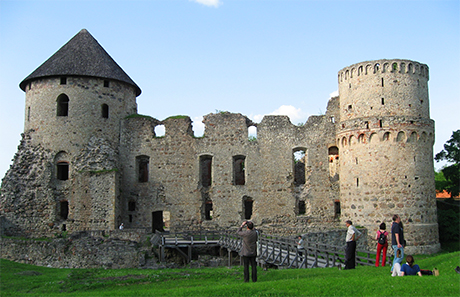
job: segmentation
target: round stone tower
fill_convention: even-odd
[[[20,83],[20,88],[26,92],[24,132],[34,130],[32,140],[34,144],[39,143],[45,147],[57,152],[62,151],[68,152],[77,151],[88,142],[91,137],[100,137],[111,143],[114,147],[118,145],[120,120],[126,116],[137,112],[136,97],[140,94],[141,90],[117,64],[91,35],[87,30],[83,29],[37,69]]]
[[[380,223],[385,222],[390,232],[393,214],[400,214],[403,224],[408,253],[434,252],[440,249],[436,209],[433,159],[434,121],[429,118],[428,82],[429,78],[428,66],[414,61],[404,60],[378,60],[354,64],[339,71],[338,76],[340,103],[340,121],[336,140],[340,151],[340,199],[343,219],[351,219],[355,225],[367,227],[369,231],[369,236],[373,237]]]
[[[122,119],[137,112],[136,97],[141,93],[140,89],[92,36],[87,30],[83,29],[46,61],[20,83],[20,88],[26,92],[25,111],[24,137],[14,163],[2,185],[2,205],[12,233],[38,237],[53,234],[58,231],[103,230],[111,230],[116,228],[121,210],[119,188],[119,167],[120,126]],[[27,208],[27,214],[20,211]]]

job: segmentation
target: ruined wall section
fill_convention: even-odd
[[[248,118],[240,114],[223,112],[214,114],[209,114],[204,117],[205,130],[203,138],[197,139],[196,163],[200,162],[200,158],[204,156],[212,158],[211,183],[208,187],[203,181],[198,180],[198,189],[201,195],[200,200],[205,204],[205,200],[212,201],[213,213],[212,220],[204,221],[206,225],[215,224],[224,228],[233,227],[245,218],[244,201],[252,201],[252,219],[255,219],[256,215],[260,210],[261,198],[260,200],[261,184],[256,181],[261,165],[258,150],[257,141],[249,141],[248,134],[248,127],[253,124]],[[233,159],[238,156],[244,157],[244,184],[238,184],[235,180]]]
[[[22,139],[13,160],[13,163],[2,180],[0,204],[0,212],[2,216],[2,234],[10,236],[41,237],[55,231],[55,221],[57,213],[51,176],[52,169],[52,159],[51,152],[45,149],[40,145],[32,145],[31,140],[30,132],[26,132],[22,134]]]
[[[303,232],[312,221],[321,222],[334,220],[334,199],[338,199],[338,191],[333,189],[328,165],[328,145],[335,143],[334,131],[335,127],[328,116],[313,117],[303,126],[292,125],[287,116],[266,116],[260,124],[253,123],[245,115],[223,112],[204,116],[205,130],[203,137],[194,138],[189,117],[174,117],[161,121],[147,117],[134,117],[124,120],[122,126],[120,160],[122,167],[122,220],[128,228],[150,228],[153,224],[153,212],[161,211],[169,213],[169,223],[172,230],[200,228],[232,228],[248,217],[258,225],[274,231],[281,226],[290,232]],[[307,152],[305,183],[299,186],[294,185],[294,165],[293,152],[300,148]],[[139,182],[139,157],[148,160],[148,181]],[[308,213],[298,215],[298,195],[302,196],[309,206]],[[257,140],[249,140],[248,135],[248,126],[257,126]],[[200,165],[203,159],[208,160],[209,180],[205,182],[202,177],[207,174]],[[236,160],[242,160],[243,177],[236,177]],[[165,125],[165,136],[155,137],[155,126]]]
[[[196,225],[200,219],[200,202],[197,190],[198,166],[195,153],[195,143],[191,128],[191,121],[189,117],[172,117],[163,121],[147,117],[136,117],[125,119],[122,124],[120,160],[122,165],[122,192],[121,207],[122,213],[119,220],[129,228],[153,228],[153,212],[169,213],[171,223],[178,225]],[[154,134],[156,125],[165,125],[165,136],[158,137]],[[146,168],[148,172],[144,179],[140,178],[140,167],[142,162],[148,162]]]
[[[341,120],[337,139],[341,152],[340,166],[342,215],[350,219],[356,224],[375,230],[382,221],[390,225],[394,214],[400,214],[405,227],[405,235],[408,245],[408,252],[433,252],[439,249],[435,197],[433,161],[434,123],[429,117],[428,98],[428,66],[419,63],[405,60],[381,60],[359,63],[339,71],[339,83]]]

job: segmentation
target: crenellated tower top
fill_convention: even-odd
[[[429,118],[428,90],[429,70],[428,66],[415,61],[395,59],[389,60],[380,60],[361,62],[344,68],[338,72],[338,78],[340,101],[340,107],[341,121],[345,121],[363,117],[402,116]]]

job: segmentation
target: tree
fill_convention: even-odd
[[[435,155],[435,160],[438,162],[444,160],[448,162],[453,164],[445,167],[441,169],[442,172],[446,180],[445,186],[445,190],[451,194],[451,197],[458,196],[460,189],[460,129],[453,132],[451,137],[444,145],[444,150]]]

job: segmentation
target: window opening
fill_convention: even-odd
[[[298,203],[298,213],[299,215],[303,215],[306,214],[306,205],[305,201],[301,200]]]
[[[356,178],[356,186],[359,187],[359,178]]]
[[[253,212],[253,202],[252,198],[248,197],[245,197],[243,200],[243,207],[244,219],[248,220],[251,219]]]
[[[104,87],[108,88],[109,86],[109,80],[104,80]]]
[[[131,201],[128,202],[128,211],[135,211],[136,206],[136,202],[131,200]]]
[[[234,156],[233,159],[233,184],[236,185],[245,185],[245,156]]]
[[[154,211],[156,212],[152,212],[152,230],[154,234],[156,230],[157,231],[163,232],[165,231],[164,227],[163,212],[164,211]]]
[[[212,201],[206,201],[205,206],[205,220],[212,220],[213,214],[213,205]]]
[[[61,77],[60,80],[60,84],[62,85],[66,85],[67,81],[67,78],[65,77]]]
[[[68,116],[68,112],[69,100],[68,96],[64,94],[62,94],[58,96],[57,101],[57,116]]]
[[[57,179],[60,180],[64,180],[62,181],[68,180],[69,176],[69,164],[66,162],[58,162],[57,165]]]
[[[155,137],[164,137],[165,135],[165,126],[163,125],[156,125],[154,129]]]
[[[139,156],[137,157],[136,157],[138,172],[138,182],[143,183],[148,182],[149,178],[149,157],[147,156]]]
[[[65,232],[66,230],[67,232],[66,225],[67,224],[63,224],[61,228],[61,231]]]
[[[336,218],[340,216],[341,212],[341,209],[340,202],[341,201],[338,200],[334,201],[334,210],[335,216]]]
[[[381,78],[381,86],[384,87],[384,78]]]
[[[30,121],[30,110],[31,110],[29,106],[28,108],[27,117],[27,121]]]
[[[253,125],[254,126],[249,126],[248,129],[248,135],[249,141],[256,141],[257,139],[257,127]]]
[[[212,182],[212,156],[206,155],[204,156],[200,156],[200,180],[201,184],[203,187],[207,187],[211,186]]]
[[[69,210],[69,205],[68,201],[64,201],[66,200],[60,202],[60,215],[61,219],[66,220],[68,218]]]
[[[129,222],[132,223],[133,221],[133,216],[131,215],[129,215]]]
[[[102,117],[105,118],[109,118],[109,106],[106,104],[102,104],[101,109]]]
[[[293,172],[294,170],[294,183],[296,186],[305,184],[306,180],[305,175],[306,169],[305,171],[306,151],[303,149],[295,149],[293,153],[293,157],[294,167]]]
[[[384,105],[385,103],[384,102],[384,98],[381,98],[381,104]]]

